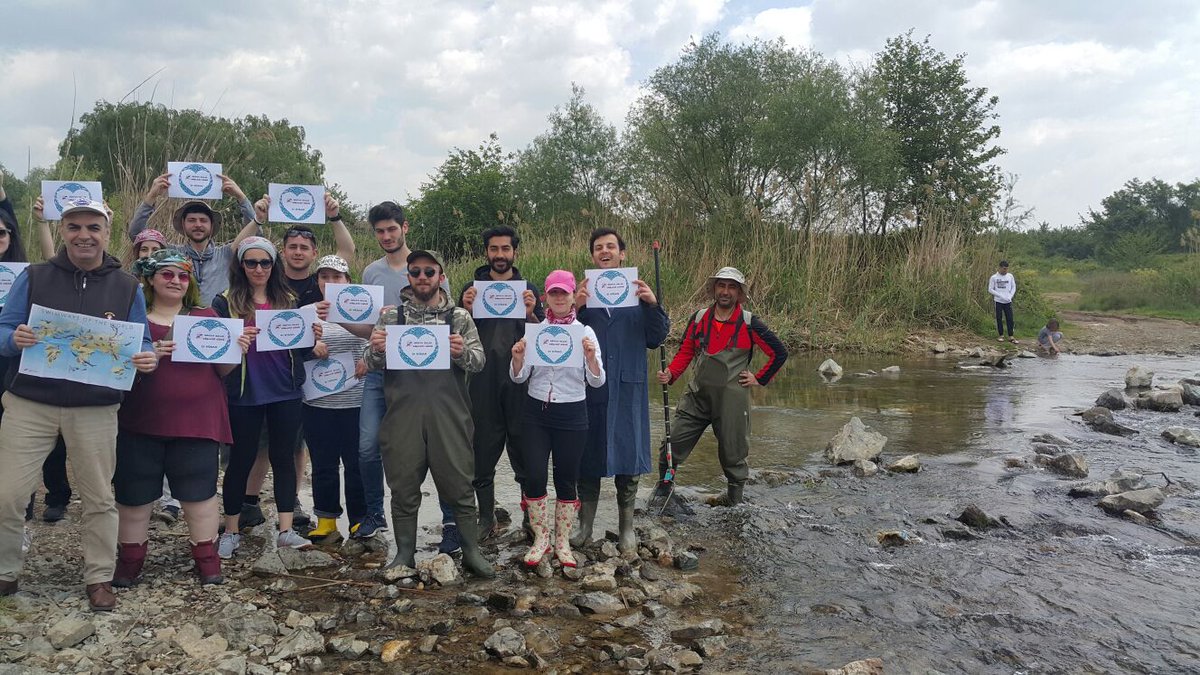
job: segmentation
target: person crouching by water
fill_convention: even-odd
[[[235,365],[176,362],[170,357],[177,351],[172,329],[178,316],[217,317],[216,311],[200,306],[198,286],[191,275],[192,262],[175,250],[164,248],[133,263],[145,296],[149,329],[160,362],[155,373],[137,379],[119,411],[114,484],[119,517],[117,562],[111,585],[129,588],[138,581],[148,551],[148,528],[154,502],[161,497],[164,477],[169,481],[172,492],[180,502],[188,531],[195,570],[202,585],[223,583],[217,550],[219,511],[216,496],[220,443],[232,443],[225,389],[222,378],[234,369]],[[238,336],[235,348],[247,353],[254,330],[249,329]]]
[[[386,370],[384,384],[386,408],[379,435],[384,472],[391,494],[391,509],[397,552],[389,566],[415,567],[418,510],[421,502],[421,485],[431,471],[440,501],[452,507],[461,537],[463,569],[477,577],[494,578],[495,571],[479,550],[479,528],[472,480],[474,476],[473,423],[466,376],[482,371],[486,355],[469,311],[457,306],[443,287],[444,268],[436,252],[417,250],[407,256],[409,285],[401,291],[402,306],[384,309],[372,333],[365,359],[370,370],[386,369],[387,325],[449,325],[449,370]]]
[[[313,353],[311,348],[259,352],[252,343],[242,362],[225,380],[229,404],[229,417],[233,441],[222,487],[226,527],[218,542],[219,557],[226,559],[233,557],[241,542],[239,524],[248,478],[258,453],[262,427],[265,421],[268,434],[268,455],[274,476],[274,488],[279,530],[276,543],[279,548],[308,549],[313,545],[292,528],[296,497],[295,451],[301,440],[303,363]],[[285,283],[276,247],[262,237],[247,237],[238,245],[230,276],[229,289],[213,298],[213,308],[221,318],[242,318],[255,337],[262,328],[254,326],[256,310],[275,310],[295,308],[296,299]],[[322,327],[319,321],[312,326],[317,339],[322,339]]]
[[[525,360],[526,342],[523,337],[512,348],[510,377],[517,384],[528,382],[527,394],[530,398],[524,406],[523,420],[525,440],[522,447],[525,472],[523,489],[531,526],[534,532],[534,543],[524,557],[525,565],[536,567],[550,550],[553,537],[555,556],[564,567],[576,567],[576,560],[571,549],[570,539],[573,522],[580,505],[577,492],[580,465],[588,434],[588,414],[586,404],[586,386],[598,388],[604,385],[606,376],[597,339],[592,328],[584,326],[582,345],[585,365],[578,367],[534,367]],[[574,299],[576,284],[571,272],[557,269],[547,277],[545,287],[546,318],[539,325],[583,325],[577,320]],[[553,456],[556,502],[552,527],[547,491],[549,463]]]
[[[718,458],[728,483],[726,496],[719,503],[730,506],[742,502],[744,484],[749,474],[748,457],[750,445],[750,388],[767,385],[787,359],[788,353],[783,344],[757,316],[742,308],[745,297],[745,277],[737,268],[725,267],[709,278],[706,291],[715,304],[698,312],[690,319],[679,349],[668,368],[658,373],[659,383],[673,384],[691,363],[695,363],[693,377],[677,407],[670,440],[675,468],[685,461],[706,428],[711,424],[718,443]],[[752,352],[756,345],[769,359],[757,373],[750,372]],[[664,475],[667,468],[665,443],[659,457],[659,475]],[[657,489],[662,496],[669,494],[670,484],[663,480]]]
[[[1039,331],[1038,342],[1039,351],[1045,351],[1046,353],[1061,354],[1060,345],[1063,338],[1063,334],[1059,329],[1059,323],[1056,318],[1052,318],[1047,321],[1045,326]]]

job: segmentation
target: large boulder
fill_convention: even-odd
[[[860,459],[869,460],[875,460],[881,453],[888,439],[884,435],[869,428],[857,417],[853,417],[828,444],[825,452],[827,460],[836,465],[850,463]]]
[[[1135,429],[1122,425],[1114,420],[1112,411],[1106,408],[1097,406],[1080,413],[1084,422],[1094,429],[1107,434],[1127,437],[1138,433]]]
[[[1114,388],[1105,391],[1098,397],[1095,403],[1096,406],[1111,410],[1122,410],[1130,406],[1130,401],[1123,390]]]
[[[837,362],[830,358],[822,362],[818,367],[818,371],[822,376],[829,377],[840,377],[843,373],[843,369]]]
[[[1179,385],[1183,401],[1186,405],[1200,406],[1200,379],[1192,378],[1184,378],[1179,381]]]
[[[1136,366],[1128,370],[1125,377],[1125,384],[1127,389],[1149,389],[1152,385],[1154,376],[1154,372],[1140,366]]]
[[[1126,511],[1133,511],[1144,515],[1164,504],[1165,498],[1160,489],[1155,487],[1145,489],[1137,490],[1106,496],[1099,502],[1099,506],[1112,513],[1119,515]]]
[[[1059,474],[1071,477],[1088,477],[1088,465],[1085,457],[1079,453],[1067,453],[1054,456],[1039,455],[1035,458],[1038,463]]]
[[[896,473],[915,473],[921,470],[921,466],[919,458],[915,455],[907,455],[893,462],[886,467],[889,472]]]
[[[1183,405],[1182,392],[1176,389],[1166,389],[1164,390],[1156,390],[1140,394],[1136,400],[1137,407],[1162,412],[1177,412],[1181,410]]]
[[[1166,429],[1161,433],[1163,437],[1174,444],[1192,447],[1200,447],[1200,431],[1177,426],[1173,426]]]

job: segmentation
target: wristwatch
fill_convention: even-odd
[[[341,221],[342,219],[340,212],[337,215],[327,218],[327,220],[332,222],[335,221]]]

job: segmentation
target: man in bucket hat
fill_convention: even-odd
[[[195,279],[200,291],[200,301],[209,306],[213,298],[227,289],[229,284],[228,271],[238,243],[245,237],[262,234],[261,223],[256,220],[254,207],[236,182],[224,175],[218,175],[222,182],[222,192],[237,198],[246,224],[230,244],[216,245],[214,241],[222,217],[205,202],[196,200],[186,202],[173,212],[172,221],[175,230],[185,238],[185,243],[170,245],[191,259]],[[160,197],[168,191],[171,174],[165,173],[155,179],[129,224],[128,236],[133,240],[145,229]]]
[[[718,443],[718,458],[728,482],[727,496],[720,503],[731,506],[741,502],[744,484],[749,474],[748,458],[750,435],[750,388],[768,384],[787,359],[787,349],[761,320],[741,307],[746,298],[744,275],[734,267],[723,267],[707,281],[707,295],[714,300],[710,307],[699,311],[690,319],[678,352],[667,369],[658,373],[659,383],[673,384],[691,363],[695,363],[692,379],[677,406],[671,437],[674,467],[684,462],[706,428],[711,424]],[[750,370],[753,347],[761,348],[768,360],[756,374]],[[663,476],[667,468],[665,444],[660,453],[659,472]],[[669,495],[670,484],[663,480],[657,490]]]

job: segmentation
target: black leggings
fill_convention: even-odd
[[[557,403],[546,406],[540,401],[530,399],[525,407],[522,449],[525,471],[522,487],[527,498],[538,499],[547,495],[549,463],[552,456],[554,469],[553,474],[557,500],[568,501],[577,499],[577,487],[580,465],[587,440],[587,415],[585,402],[571,403]]]
[[[276,508],[279,513],[294,512],[296,499],[296,481],[294,456],[300,445],[302,422],[302,403],[298,399],[257,406],[229,405],[230,425],[233,441],[222,486],[224,511],[226,515],[240,515],[248,479],[258,453],[262,426],[266,422],[268,437],[268,454],[273,475],[273,484]]]
[[[995,315],[997,330],[1000,337],[1005,336],[1005,323],[1007,327],[1007,335],[1012,338],[1014,329],[1014,317],[1012,303],[1006,303],[994,302],[995,308]]]

